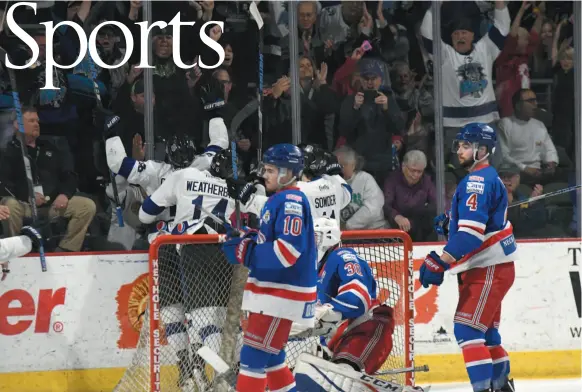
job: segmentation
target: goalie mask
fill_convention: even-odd
[[[318,262],[320,261],[328,250],[338,245],[341,240],[341,230],[336,220],[327,218],[318,218],[314,220],[314,230],[316,239],[316,243],[318,251]]]
[[[167,140],[166,145],[166,156],[169,163],[176,169],[182,169],[190,166],[194,159],[195,158],[196,150],[194,143],[188,135],[174,135]]]

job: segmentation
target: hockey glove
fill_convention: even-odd
[[[328,153],[325,154],[327,164],[325,168],[325,173],[330,176],[335,175],[339,175],[343,177],[343,169],[342,167],[337,160],[337,158],[334,154]]]
[[[120,127],[120,117],[116,115],[111,111],[106,109],[96,109],[94,116],[95,125],[97,129],[103,129],[103,138],[106,139],[113,137],[118,136],[122,134]]]
[[[440,286],[444,279],[444,272],[450,268],[450,265],[441,260],[441,259],[435,251],[433,251],[427,255],[422,266],[420,268],[420,274],[419,279],[424,288],[428,288],[430,284]]]
[[[258,231],[251,230],[242,237],[235,237],[228,240],[223,244],[222,249],[229,263],[236,265],[241,264],[247,267],[250,266],[252,251],[256,245],[256,239],[258,235]]]
[[[235,200],[240,201],[244,206],[248,202],[252,195],[257,191],[256,187],[252,183],[248,183],[244,180],[226,179],[229,197]]]
[[[198,83],[198,96],[200,97],[204,111],[207,113],[209,119],[217,117],[222,117],[222,112],[220,109],[226,105],[225,96],[225,88],[217,78],[208,74],[204,79],[204,80]]]
[[[434,224],[434,228],[435,232],[439,235],[448,236],[449,231],[450,217],[450,213],[449,211],[447,212],[436,217],[435,217],[433,222]]]
[[[43,245],[43,238],[40,232],[35,228],[31,226],[25,226],[21,228],[20,234],[26,236],[31,239],[32,245],[32,249],[38,251],[40,247],[40,245]]]

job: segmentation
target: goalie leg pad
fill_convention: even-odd
[[[374,374],[382,365],[390,354],[393,346],[393,340],[392,336],[394,328],[391,308],[386,306],[378,308],[378,311],[374,311],[372,318],[353,328],[340,328],[335,336],[328,342],[328,346],[333,353],[332,361],[342,360],[353,364],[361,370],[365,370],[366,374]]]
[[[184,308],[179,304],[175,304],[173,305],[161,307],[161,318],[165,329],[165,333],[169,345],[178,351],[186,349],[188,344],[188,337],[186,327],[184,323],[185,321]]]
[[[319,368],[313,364],[305,363],[299,360],[295,368],[295,376],[297,387],[297,391],[304,392],[370,392],[369,388],[363,384],[346,377],[340,374],[324,370]],[[339,365],[344,367],[352,369],[349,365]]]
[[[280,391],[295,392],[297,391],[296,387],[295,380],[285,361],[286,355],[285,350],[281,350],[278,355],[272,355],[267,366],[266,372],[267,374],[267,384],[271,392]]]
[[[489,350],[485,345],[485,333],[472,327],[462,324],[454,323],[454,333],[458,343],[462,351],[468,375],[474,390],[477,391],[488,390],[491,384],[493,369],[492,359]]]
[[[485,338],[492,360],[493,368],[492,383],[493,389],[501,389],[508,379],[510,372],[510,363],[508,354],[505,349],[501,345],[501,337],[497,328],[490,328],[486,333]]]

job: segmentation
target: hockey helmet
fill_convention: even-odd
[[[328,249],[334,247],[340,243],[341,239],[341,230],[336,220],[323,217],[321,218],[314,219],[314,230],[316,239],[316,243],[318,251],[318,260],[320,260]]]
[[[482,161],[495,152],[495,147],[497,140],[496,134],[494,129],[486,123],[469,123],[460,129],[453,143],[453,152],[456,153],[461,143],[468,142],[473,146],[474,161],[477,162]],[[487,154],[480,160],[477,159],[478,148],[484,145],[487,149]]]
[[[166,141],[166,156],[169,163],[176,169],[181,169],[190,166],[196,155],[196,149],[193,141],[187,134],[182,134],[178,135],[174,135]]]
[[[303,156],[304,164],[304,168],[303,172],[307,177],[311,178],[320,176],[325,173],[325,169],[327,165],[326,156],[326,152],[321,148],[317,146],[308,144],[301,144],[297,146],[301,149]]]
[[[236,178],[241,178],[244,174],[241,162],[237,155],[235,156],[235,160],[233,164],[233,155],[231,149],[224,149],[216,153],[212,160],[209,171],[213,176],[218,177],[224,179],[235,179],[234,172],[238,173]]]
[[[270,164],[280,168],[291,170],[292,174],[297,178],[299,178],[304,168],[304,164],[303,155],[300,149],[296,145],[286,143],[278,144],[271,147],[263,154],[263,164]]]

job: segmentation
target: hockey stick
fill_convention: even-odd
[[[33,223],[38,222],[38,213],[32,175],[30,159],[25,146],[25,138],[23,121],[22,108],[17,87],[16,77],[13,69],[9,68],[6,64],[9,57],[6,51],[2,48],[0,48],[0,57],[3,64],[8,73],[12,90],[15,111],[16,111],[20,142],[21,152],[28,184],[29,201],[31,208],[31,212]],[[42,271],[46,273],[47,269],[44,246],[41,239],[39,242],[39,252]]]
[[[97,76],[96,68],[90,54],[88,54],[87,59],[88,59],[89,71],[90,75],[89,77],[93,85],[96,102],[97,110],[104,112],[103,111],[103,106],[101,98],[98,84],[96,80]],[[118,190],[114,174],[108,169],[113,192],[115,208],[119,227],[124,227],[123,216]],[[103,140],[105,143],[105,135],[103,135]]]
[[[405,386],[384,380],[378,378],[364,373],[358,372],[352,369],[342,366],[336,364],[314,356],[306,353],[300,355],[298,360],[311,365],[317,370],[321,369],[335,373],[375,388],[374,390],[385,392],[406,392],[419,391],[428,392],[430,387],[423,389],[418,389],[418,387],[413,387]]]
[[[582,186],[582,185],[575,185],[577,186],[573,186],[548,193],[534,197],[529,198],[529,199],[518,202],[512,204],[507,208],[510,208],[540,200],[555,196],[573,191],[581,188]]]
[[[264,23],[257,7],[257,1],[253,1],[250,6],[249,11],[256,23],[258,28],[258,77],[257,90],[258,112],[258,138],[257,159],[257,163],[261,162],[262,158],[263,121],[262,107],[263,87],[263,33],[262,28]]]
[[[224,381],[223,385],[226,387],[227,391],[234,391],[233,385],[236,383],[237,376],[228,364],[217,354],[213,350],[207,346],[203,346],[197,350],[197,354],[213,368],[217,374],[214,380],[218,385],[218,381]]]
[[[383,371],[379,371],[375,373],[376,376],[383,375],[392,375],[410,372],[426,372],[430,371],[428,365],[422,365],[424,366],[412,367],[404,368],[387,370]]]

